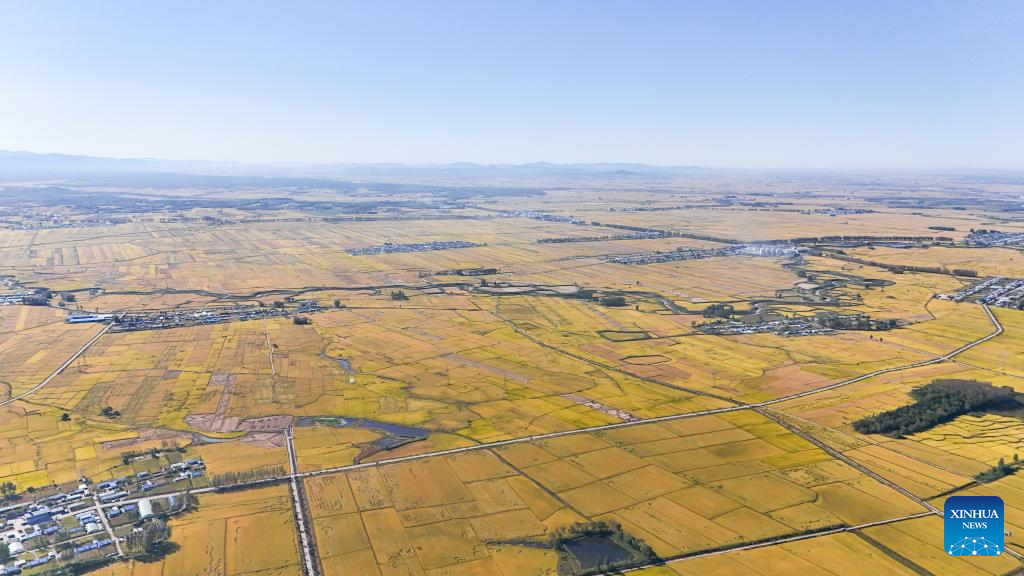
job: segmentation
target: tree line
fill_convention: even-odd
[[[840,251],[823,253],[825,255],[840,260],[854,263],[882,268],[894,273],[901,274],[905,272],[915,272],[937,274],[951,274],[956,276],[969,277],[978,277],[977,271],[971,269],[957,268],[951,270],[947,268],[938,266],[924,266],[886,263],[867,259],[850,256]]]
[[[896,438],[923,431],[967,413],[981,410],[1018,405],[1016,391],[1010,387],[996,387],[989,383],[975,380],[955,379],[938,379],[926,385],[912,389],[910,393],[914,403],[868,417],[854,422],[853,426],[856,431],[866,434],[882,434]]]
[[[279,465],[272,466],[264,466],[257,468],[238,471],[230,471],[219,474],[211,475],[210,480],[213,485],[219,487],[224,487],[242,483],[274,478],[284,477],[286,474],[284,467]]]

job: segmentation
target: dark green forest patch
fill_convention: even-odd
[[[866,434],[882,434],[896,438],[927,430],[937,425],[948,422],[959,416],[974,412],[987,412],[1001,414],[1018,414],[1024,407],[1016,391],[1010,387],[996,387],[990,383],[973,380],[957,379],[938,379],[926,385],[912,389],[910,393],[914,403],[862,419],[853,423],[854,430]]]

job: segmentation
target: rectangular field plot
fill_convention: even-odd
[[[881,526],[868,528],[862,531],[871,541],[885,547],[890,554],[905,559],[907,565],[912,566],[925,573],[965,576],[992,574],[1009,574],[1019,569],[1020,563],[1008,554],[993,557],[977,558],[959,556],[951,557],[943,549],[943,519],[937,515]]]
[[[422,573],[499,574],[498,566],[537,566],[554,569],[555,552],[522,548],[512,541],[543,538],[552,528],[583,519],[535,484],[517,475],[514,469],[490,452],[481,451],[308,479],[306,483],[320,553],[326,574],[348,574],[345,567],[353,560],[368,574],[411,574]]]
[[[1024,538],[1017,535],[1024,535],[1024,478],[1015,474],[992,482],[978,485],[950,494],[950,496],[996,496],[1003,500],[1005,508],[1004,529],[1008,534],[1005,540],[1006,546],[1015,550],[1019,553],[1024,553]],[[945,497],[933,500],[932,504],[940,509],[944,508]]]
[[[243,492],[203,495],[199,497],[199,509],[171,519],[171,541],[181,547],[158,561],[146,563],[135,561],[101,569],[95,573],[102,576],[241,576],[245,575],[268,576],[299,576],[302,572],[290,497],[286,485]]]
[[[26,393],[41,383],[75,354],[103,328],[99,325],[65,324],[63,312],[47,308],[20,306],[0,307],[0,366],[2,370],[0,377],[0,401]]]
[[[811,530],[882,520],[923,511],[921,506],[823,452],[791,432],[754,412],[711,415],[517,444],[451,456],[429,458],[310,479],[306,483],[325,566],[341,566],[343,558],[370,558],[366,550],[373,550],[381,575],[396,565],[410,571],[480,574],[498,560],[493,553],[495,547],[522,541],[542,542],[553,529],[584,518],[616,521],[664,557]]]
[[[728,552],[708,557],[672,561],[663,567],[643,570],[637,573],[646,576],[814,576],[820,575],[853,576],[868,574],[903,576],[915,576],[921,573],[905,565],[900,558],[894,558],[864,539],[850,533],[842,533],[744,551]]]

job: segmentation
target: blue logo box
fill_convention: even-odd
[[[993,496],[954,496],[947,499],[944,506],[944,546],[948,555],[957,556],[996,556],[1001,555],[1004,547],[1004,504],[1001,498]]]

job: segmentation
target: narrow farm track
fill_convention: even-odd
[[[831,456],[843,462],[884,485],[900,493],[935,514],[940,514],[939,510],[902,487],[850,458],[840,451],[833,448],[824,442],[787,421],[781,416],[767,409],[758,408],[754,411],[786,428],[786,429],[810,442]]]
[[[793,394],[757,404],[759,406],[775,404],[812,395],[844,386],[884,374],[917,368],[948,361],[968,350],[1000,335],[1004,332],[1004,328],[985,303],[981,305],[995,328],[993,332],[983,337],[968,343],[947,354],[924,361],[907,365],[878,370],[850,379],[833,384],[798,393]]]
[[[310,527],[312,519],[307,506],[304,484],[297,474],[297,461],[294,446],[294,428],[290,425],[286,431],[286,444],[288,452],[291,473],[289,480],[293,503],[293,510],[296,522],[296,530],[298,534],[304,565],[303,573],[307,576],[319,576],[323,573],[320,569],[319,558],[315,543],[315,538]]]
[[[265,336],[269,357],[270,366],[272,371],[272,375],[276,375],[276,369],[274,361],[274,350],[270,340],[269,328],[268,323],[266,318],[264,318],[264,322]]]
[[[655,562],[629,568],[617,570],[615,574],[622,573],[635,572],[662,565],[686,560],[709,557],[724,554],[767,547],[775,545],[812,539],[847,532],[851,532],[868,528],[931,516],[932,511],[851,526],[846,526],[791,536],[784,536],[751,543],[732,545],[709,551],[682,555],[665,558]]]
[[[40,383],[31,389],[19,395],[0,402],[0,406],[8,405],[16,401],[21,400],[37,392],[48,384],[68,367],[84,353],[98,340],[112,328],[114,324],[107,324],[104,328],[86,343],[56,370]]]
[[[25,260],[30,262],[31,258],[31,253],[39,232],[38,230],[34,230],[29,242],[26,247],[24,255]]]
[[[94,508],[101,523],[104,529],[113,543],[118,556],[123,557],[124,553],[120,541],[114,532],[110,525],[106,514],[103,512],[98,495],[93,495]]]

